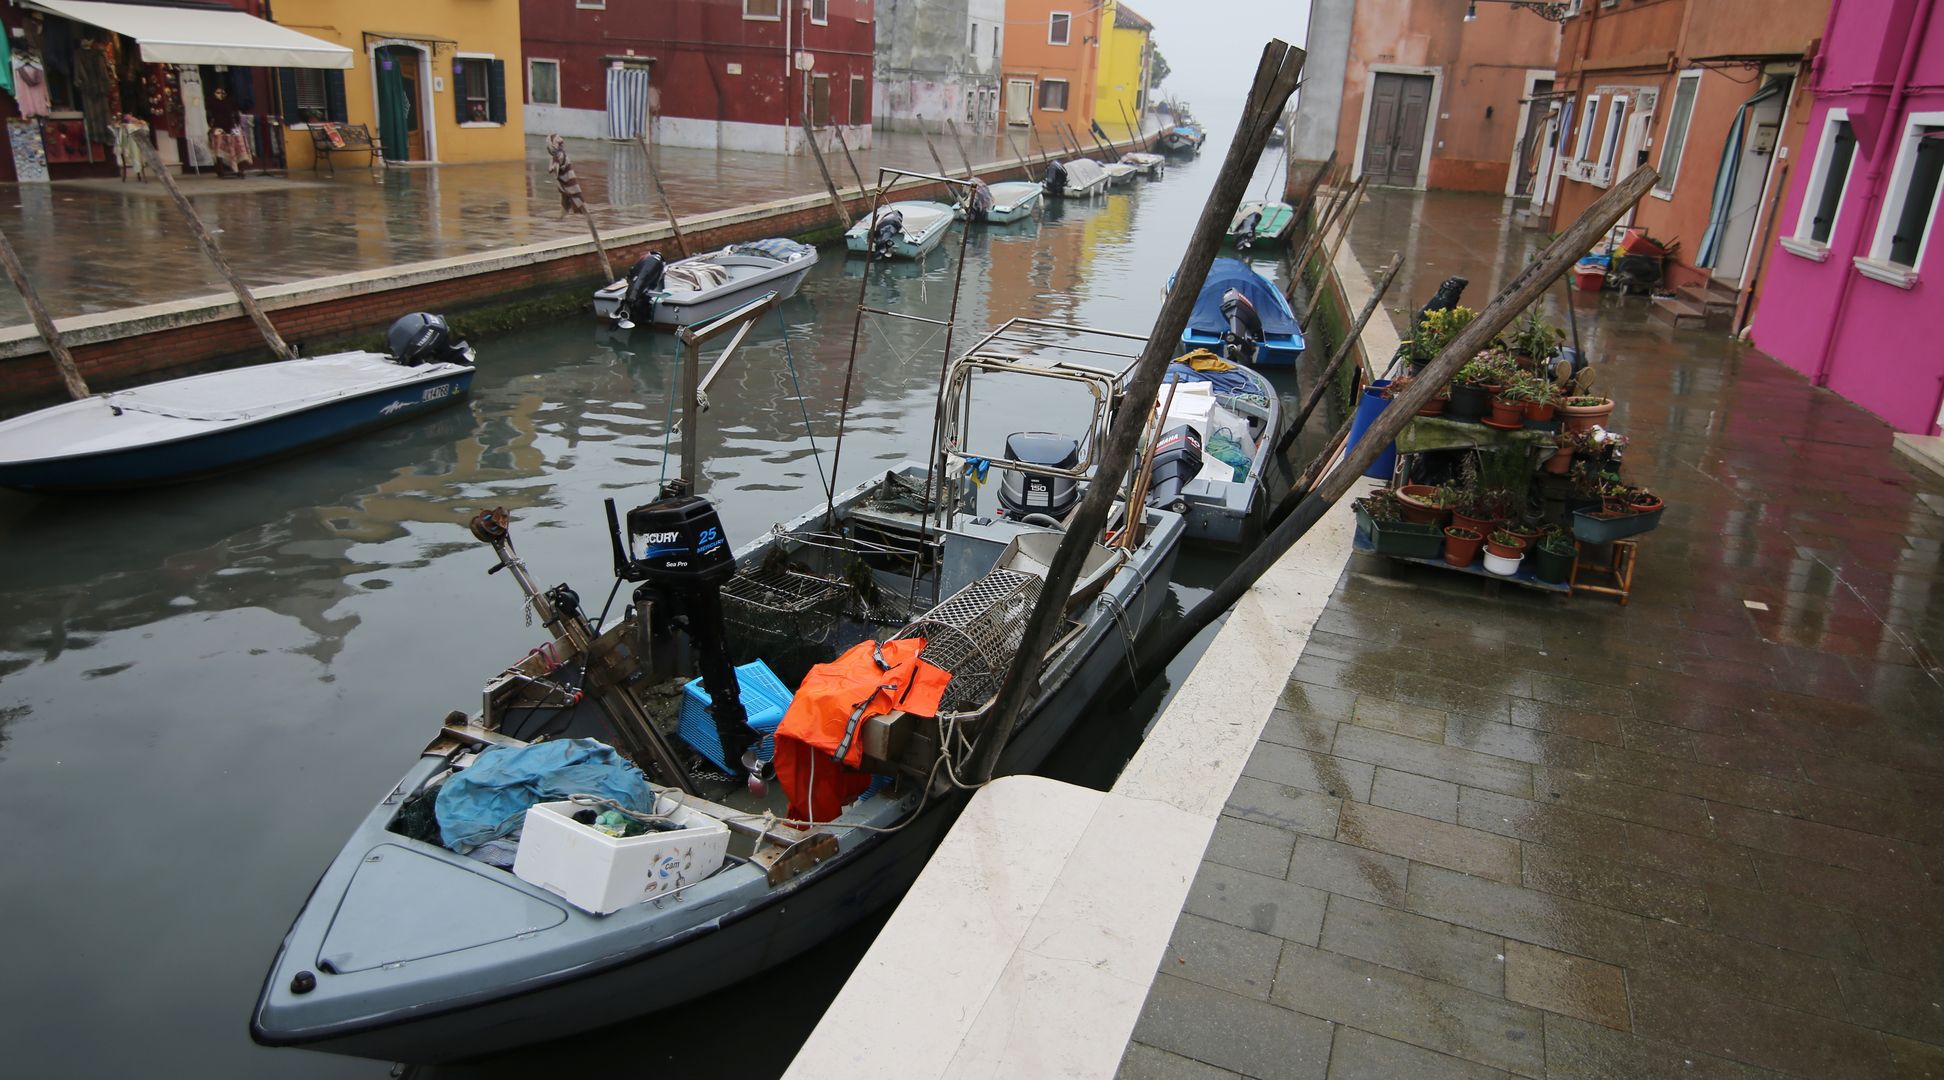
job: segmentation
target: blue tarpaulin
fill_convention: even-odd
[[[1296,318],[1282,295],[1275,286],[1240,260],[1224,257],[1215,260],[1198,295],[1189,322],[1189,330],[1217,335],[1228,328],[1228,321],[1220,311],[1221,298],[1228,289],[1234,288],[1253,304],[1267,335],[1294,335],[1300,333]]]
[[[436,797],[435,812],[444,845],[462,855],[477,845],[518,830],[526,810],[537,803],[563,800],[576,793],[603,796],[639,812],[653,812],[656,796],[643,775],[613,748],[590,738],[551,741],[520,747],[493,747],[481,753],[473,765],[447,780]]]

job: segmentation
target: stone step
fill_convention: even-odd
[[[1686,285],[1675,290],[1677,296],[1683,301],[1701,309],[1709,315],[1720,314],[1731,314],[1738,300],[1738,295],[1713,286]]]
[[[1675,328],[1704,328],[1709,321],[1707,312],[1702,308],[1677,297],[1657,297],[1652,302],[1650,310],[1651,316]]]

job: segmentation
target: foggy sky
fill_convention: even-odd
[[[1158,93],[1163,97],[1171,95],[1190,102],[1201,119],[1229,128],[1245,97],[1263,45],[1273,36],[1300,47],[1304,42],[1310,0],[1128,0],[1131,7],[1155,24],[1154,43],[1171,64],[1171,74]],[[1216,116],[1217,107],[1223,107],[1223,115]]]

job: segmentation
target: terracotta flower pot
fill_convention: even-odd
[[[1520,539],[1512,545],[1501,544],[1489,539],[1485,543],[1486,549],[1493,554],[1506,559],[1515,559],[1521,557],[1527,548],[1527,541]]]
[[[1444,413],[1447,405],[1447,399],[1443,397],[1433,397],[1422,407],[1417,411],[1417,415],[1424,416],[1438,416]]]
[[[1453,526],[1445,529],[1444,559],[1449,564],[1459,567],[1469,567],[1476,559],[1483,539],[1481,534],[1473,531]]]
[[[1599,425],[1615,408],[1614,402],[1610,399],[1602,399],[1603,404],[1587,406],[1575,406],[1563,403],[1558,406],[1557,411],[1561,418],[1564,432],[1568,434],[1590,431],[1594,427]]]
[[[1650,513],[1664,508],[1664,501],[1657,497],[1650,497],[1647,501],[1634,500],[1630,505],[1630,512],[1638,514]]]
[[[1515,401],[1505,401],[1494,395],[1491,402],[1491,418],[1494,423],[1505,425],[1523,425],[1525,408],[1523,403]]]
[[[1544,465],[1545,471],[1557,475],[1565,475],[1570,471],[1573,453],[1570,447],[1561,447]]]
[[[1508,528],[1506,529],[1523,542],[1523,550],[1530,552],[1538,542],[1543,533],[1541,529],[1536,528],[1529,531]]]
[[[1478,532],[1482,536],[1489,536],[1491,532],[1497,529],[1501,523],[1496,519],[1472,517],[1454,508],[1450,522],[1453,526]]]
[[[1421,524],[1442,524],[1449,518],[1450,510],[1429,501],[1438,493],[1434,485],[1414,484],[1398,488],[1396,493],[1405,521]]]
[[[1556,405],[1552,403],[1525,402],[1524,407],[1524,419],[1531,421],[1548,421],[1553,419],[1556,411]]]

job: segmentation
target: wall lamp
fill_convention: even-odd
[[[1462,21],[1471,22],[1476,20],[1478,4],[1482,2],[1507,4],[1516,9],[1528,10],[1551,22],[1562,23],[1572,16],[1572,5],[1564,2],[1551,2],[1551,0],[1468,0],[1466,12]]]

